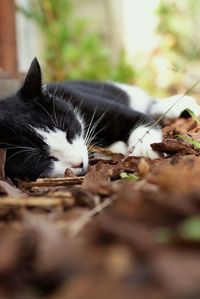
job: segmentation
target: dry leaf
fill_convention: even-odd
[[[147,162],[145,158],[141,158],[138,164],[138,172],[141,177],[145,176],[149,171],[150,170],[150,166],[148,162]]]

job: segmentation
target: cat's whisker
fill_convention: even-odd
[[[59,126],[58,126],[61,131],[62,129],[62,122],[64,117],[62,116],[61,115],[59,122]]]
[[[90,145],[94,139],[95,139],[98,134],[106,128],[106,125],[104,126],[97,131],[94,135],[92,135],[90,139],[89,139],[87,144]],[[96,143],[98,143],[97,141]]]
[[[69,111],[67,111],[65,115],[61,117],[59,126],[60,130],[64,130],[65,129],[64,126],[66,118],[69,114]]]
[[[53,108],[54,118],[57,125],[58,127],[58,122],[55,109],[55,104],[54,103],[55,99],[54,96],[52,102]]]
[[[32,141],[29,142],[32,144],[33,148],[39,150],[37,151],[41,152],[41,149],[37,146],[32,143]]]
[[[60,121],[60,129],[64,129],[64,126],[66,118],[69,113],[69,112],[68,110],[64,117],[61,118],[62,121]],[[70,102],[72,98],[72,95],[69,99]]]
[[[43,155],[40,155],[36,164],[35,169],[37,169],[39,162],[42,156]]]
[[[88,150],[89,153],[91,149],[97,145],[99,146],[103,146],[103,144],[101,142],[104,140],[102,139],[101,139],[96,142],[89,144],[87,148]]]
[[[89,130],[88,128],[88,132],[90,130],[89,134],[88,135],[86,139],[85,137],[85,141],[86,145],[91,143],[92,139],[93,141],[94,139],[100,131],[101,132],[105,127],[105,126],[103,127],[94,134],[93,134],[98,125],[101,121],[104,116],[105,113],[103,113],[100,118],[97,119],[97,120]]]
[[[21,170],[26,162],[32,157],[38,153],[33,153],[29,155],[23,162],[19,169],[20,170]]]
[[[53,110],[55,122],[57,123],[57,127],[58,125],[58,120],[56,114],[54,100],[55,100],[58,87],[58,85],[57,83],[54,91],[52,105],[53,103]]]
[[[49,117],[56,128],[56,124],[54,120],[47,110],[45,109],[43,105],[41,105],[38,101],[34,101],[34,103],[41,107]]]
[[[86,132],[84,140],[87,145],[88,136],[90,133],[90,129],[92,125],[92,123],[96,113],[96,109],[95,107],[93,114],[89,123],[87,132]]]
[[[101,120],[101,118],[98,118],[100,119],[96,119],[98,120],[93,124],[91,128],[88,128],[88,133],[89,131],[87,138],[85,138],[85,143],[88,144],[93,138],[93,134],[98,125]]]
[[[33,151],[25,149],[23,150],[21,150],[16,152],[8,158],[6,159],[6,163],[12,158],[16,155],[19,154],[21,154],[23,152],[33,152]],[[35,152],[34,154],[39,154]]]
[[[30,147],[22,146],[14,144],[2,142],[0,142],[0,145],[6,145],[11,147],[7,148],[4,147],[4,149],[11,149],[18,148],[29,149],[35,150],[39,149],[35,147]]]

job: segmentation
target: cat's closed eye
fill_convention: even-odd
[[[57,158],[53,156],[49,156],[48,158],[55,161],[59,161],[58,158]]]

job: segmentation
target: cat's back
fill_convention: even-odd
[[[117,102],[124,105],[129,105],[129,96],[126,91],[125,91],[113,83],[111,82],[99,81],[75,80],[73,81],[69,81],[52,83],[48,84],[47,88],[53,95],[54,91],[57,96],[67,96],[68,98],[72,97],[80,100],[86,99],[85,100],[109,101],[113,102]]]
[[[70,99],[77,104],[84,101],[90,105],[95,105],[112,106],[112,102],[116,105],[120,105],[119,110],[122,104],[132,109],[139,111],[143,113],[148,113],[148,109],[150,97],[145,91],[133,85],[109,81],[95,81],[77,80],[72,81],[68,81],[59,83],[52,83],[48,85],[48,89],[50,90],[51,94],[56,94],[66,99]]]

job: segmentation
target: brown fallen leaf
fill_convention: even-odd
[[[199,251],[193,249],[185,250],[181,250],[181,248],[171,248],[161,250],[155,254],[152,258],[151,262],[154,268],[157,275],[159,276],[162,283],[166,288],[168,290],[172,293],[178,295],[180,295],[175,298],[186,298],[184,294],[198,294],[198,297],[194,296],[188,295],[187,298],[198,298],[199,296],[200,267],[200,256]]]
[[[96,165],[92,166],[91,167],[89,171],[86,175],[83,182],[83,187],[91,187],[95,188],[95,184],[96,185],[109,182],[110,181],[110,177],[114,174],[113,173],[112,165],[108,164],[109,163],[98,162]]]
[[[152,149],[159,152],[163,152],[168,154],[172,154],[179,153],[184,155],[193,154],[198,154],[198,151],[194,149],[188,144],[182,142],[175,139],[167,139],[160,143],[155,143],[151,144]]]
[[[96,199],[94,195],[88,190],[84,188],[80,188],[77,186],[76,186],[71,189],[72,195],[75,199],[75,201],[76,205],[85,206],[87,206],[91,208],[94,208],[96,204]]]
[[[145,158],[141,158],[138,164],[138,172],[141,177],[145,176],[148,172],[149,174],[150,169],[150,165],[149,164],[146,160]]]
[[[197,126],[197,127],[193,129],[188,131],[186,135],[188,137],[193,139],[198,142],[200,142],[200,126]]]
[[[27,197],[27,194],[23,192],[23,191],[7,182],[2,180],[0,180],[0,192],[7,194],[15,198],[22,198]]]
[[[64,176],[67,177],[76,177],[74,173],[71,169],[67,168],[65,171]]]
[[[174,132],[177,134],[185,134],[189,131],[193,129],[197,126],[197,124],[194,119],[190,118],[184,119],[186,118],[177,118],[179,119],[171,120],[166,120],[166,124],[162,130],[164,138],[166,138],[170,135],[174,136]]]

